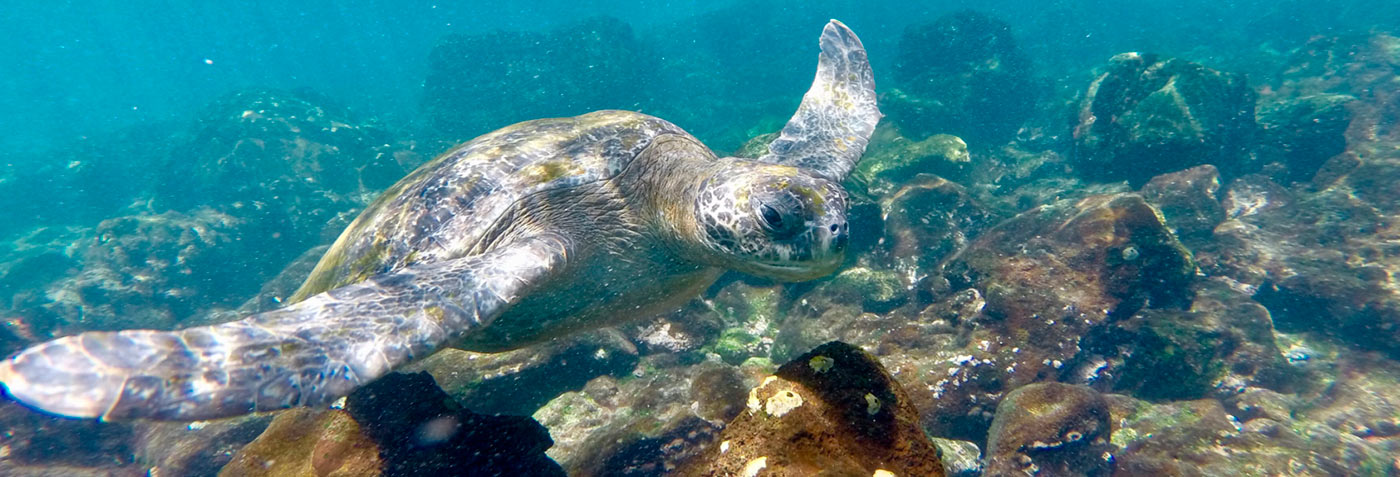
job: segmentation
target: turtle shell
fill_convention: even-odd
[[[359,215],[326,252],[301,288],[291,297],[292,301],[414,264],[461,257],[488,251],[510,227],[503,220],[522,197],[545,192],[556,192],[588,183],[612,180],[660,135],[687,133],[667,121],[639,113],[624,111],[600,111],[574,117],[541,119],[519,123],[491,132],[454,148],[423,165],[384,192]]]

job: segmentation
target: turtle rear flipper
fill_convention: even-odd
[[[168,420],[210,419],[302,405],[325,405],[403,364],[425,356],[492,321],[563,266],[567,242],[555,235],[545,235],[522,240],[479,255],[409,267],[315,295],[295,304],[228,323],[170,331],[137,330],[116,332],[90,332],[55,340],[31,348],[0,364],[0,380],[15,399],[35,408],[63,416],[111,419],[146,418]]]
[[[830,20],[820,38],[821,51],[816,76],[795,114],[784,127],[778,138],[768,145],[769,152],[758,159],[760,161],[788,165],[812,170],[824,177],[838,183],[842,182],[860,159],[881,116],[877,106],[873,74],[863,44],[850,29],[837,20]]]

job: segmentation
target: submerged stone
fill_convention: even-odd
[[[434,382],[428,374],[391,373],[348,396],[344,409],[321,410],[298,408],[279,413],[264,433],[240,451],[219,475],[368,476],[466,475],[473,472],[515,475],[564,476],[562,469],[544,454],[552,444],[547,431],[529,417],[481,415],[458,407]]]
[[[1347,141],[1345,135],[1353,116],[1348,106],[1357,99],[1348,95],[1323,93],[1293,98],[1279,99],[1260,108],[1256,115],[1260,128],[1259,144],[1264,161],[1275,161],[1264,166],[1279,169],[1274,176],[1283,183],[1309,180],[1331,158],[1345,151]]]
[[[887,196],[921,174],[934,174],[946,177],[960,177],[972,162],[967,143],[958,137],[947,134],[936,134],[918,141],[909,140],[890,127],[878,128],[865,155],[852,174],[851,181],[863,185],[868,195],[876,199]]]
[[[1159,57],[1151,54],[1124,53],[1112,57],[1106,71],[1088,87],[1081,102],[1078,123],[1074,129],[1077,169],[1080,174],[1097,180],[1112,181],[1126,180],[1135,187],[1156,175],[1203,164],[1212,164],[1229,174],[1239,174],[1254,130],[1254,94],[1242,76],[1218,71],[1180,59]]]
[[[1112,431],[1108,402],[1100,394],[1086,387],[1057,383],[1038,383],[1021,387],[1009,393],[998,407],[989,432],[985,471],[987,475],[1012,475],[1099,476],[1113,475],[1114,462],[1109,441]]]
[[[727,426],[719,438],[720,443],[686,465],[678,475],[802,475],[816,472],[850,475],[944,476],[938,450],[918,426],[917,413],[899,384],[872,356],[853,346],[837,341],[817,348],[780,367],[776,375],[767,378],[749,392],[746,408]],[[824,364],[815,369],[810,364],[820,356],[831,360]]]
[[[1217,195],[1221,186],[1219,170],[1214,166],[1207,164],[1176,172],[1156,176],[1140,189],[1140,193],[1145,199],[1161,211],[1169,227],[1179,238],[1188,243],[1193,243],[1209,238],[1216,226],[1227,217]]]
[[[974,242],[944,263],[931,290],[936,300],[920,318],[927,318],[930,332],[940,329],[956,344],[951,348],[911,351],[895,358],[920,385],[911,387],[923,410],[925,427],[935,435],[981,442],[998,403],[1010,389],[1038,381],[1079,381],[1072,368],[1083,349],[1085,338],[1115,318],[1129,316],[1143,308],[1178,309],[1190,304],[1195,268],[1189,252],[1168,231],[1159,214],[1138,195],[1117,194],[1064,202],[1031,210],[984,231]],[[887,344],[906,343],[898,348],[939,340],[903,338],[894,332],[886,337]]]

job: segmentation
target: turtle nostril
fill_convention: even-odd
[[[841,250],[845,248],[847,244],[848,240],[848,235],[843,233],[842,234],[838,234],[833,237],[833,248],[837,250]]]

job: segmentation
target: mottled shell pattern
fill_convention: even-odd
[[[688,135],[677,126],[657,118],[624,111],[601,111],[576,117],[540,119],[521,123],[489,133],[439,156],[387,190],[354,221],[326,253],[292,301],[415,263],[444,260],[480,253],[490,247],[509,226],[500,222],[511,206],[523,197],[613,179],[661,134]]]

